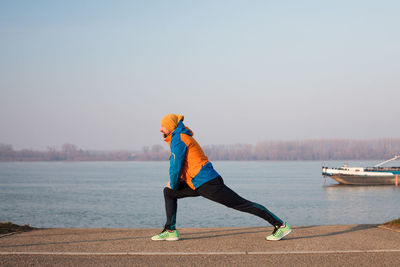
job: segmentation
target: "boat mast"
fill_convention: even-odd
[[[387,160],[376,165],[374,166],[377,167],[378,167],[385,164],[389,162],[397,159],[400,158],[400,156],[399,155],[395,155],[392,159]]]

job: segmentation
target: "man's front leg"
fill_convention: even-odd
[[[177,198],[173,192],[170,192],[175,191],[167,187],[165,187],[163,193],[164,191],[164,195],[166,214],[166,223],[164,228],[168,230],[175,230],[176,221],[177,205]]]
[[[194,190],[191,189],[185,182],[181,182],[179,185],[179,189],[177,190],[173,190],[167,186],[167,187],[164,188],[164,195],[166,212],[167,220],[165,226],[166,229],[175,230],[177,209],[177,200],[181,198],[190,197],[194,197],[199,196],[198,192]]]

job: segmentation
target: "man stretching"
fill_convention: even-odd
[[[163,240],[179,240],[179,234],[176,228],[177,199],[189,197],[201,196],[234,209],[252,214],[264,219],[274,226],[273,233],[265,238],[268,240],[280,240],[291,232],[291,228],[289,224],[284,222],[262,205],[252,202],[241,197],[224,184],[222,177],[217,173],[199,145],[193,137],[193,132],[183,124],[184,115],[170,114],[162,118],[160,131],[169,145],[171,150],[169,174],[170,180],[164,189],[164,194],[166,213],[167,219],[163,231],[159,234],[152,237],[154,241]]]

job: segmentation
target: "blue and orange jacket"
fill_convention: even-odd
[[[199,187],[203,184],[219,176],[219,175],[215,170],[200,146],[193,137],[193,132],[180,121],[176,129],[164,139],[170,146],[171,150],[169,176],[170,174],[170,188],[177,191],[179,185],[180,179],[187,183],[190,188],[195,189]]]

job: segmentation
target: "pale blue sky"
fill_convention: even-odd
[[[400,105],[400,1],[143,1],[4,1],[0,1],[0,143],[12,144],[16,149],[25,148],[44,149],[48,146],[59,148],[67,141],[85,149],[139,149],[146,145],[163,144],[158,125],[162,116],[169,113],[184,114],[186,123],[194,132],[200,144],[216,144],[255,143],[268,140],[289,140],[339,138],[367,138],[400,137],[399,109]]]

